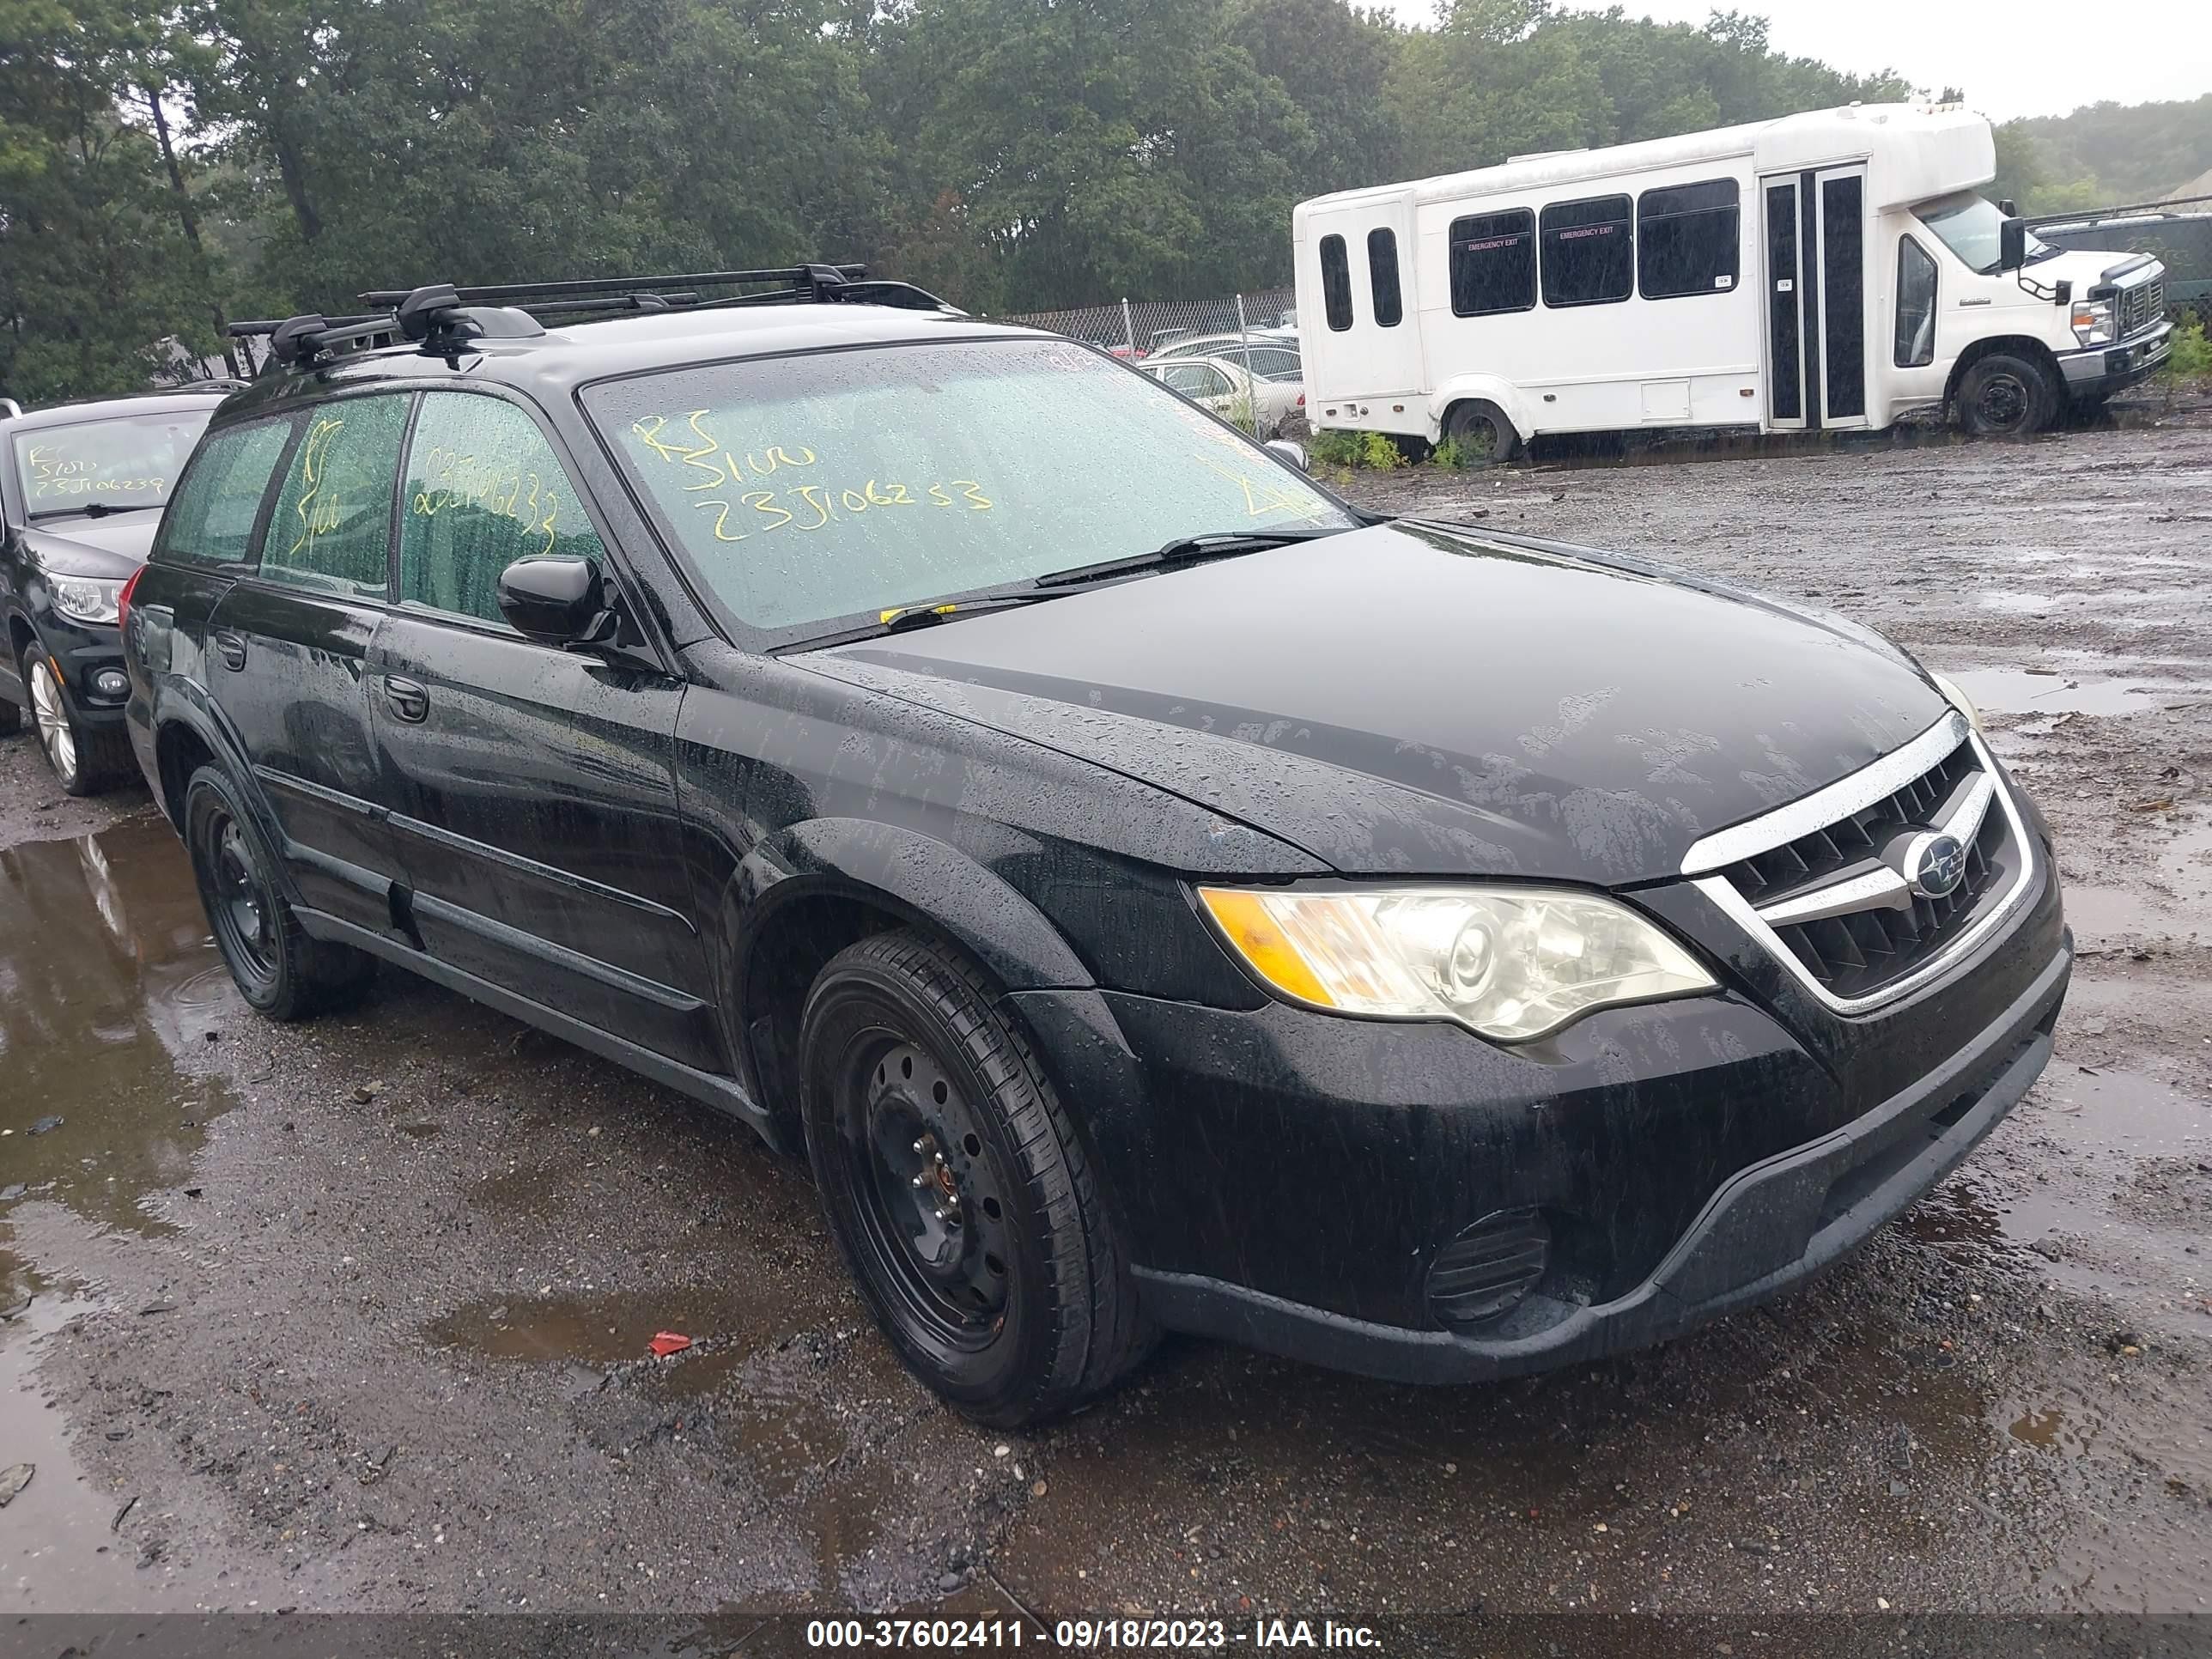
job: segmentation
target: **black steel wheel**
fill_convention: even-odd
[[[281,890],[274,855],[228,775],[217,766],[206,766],[195,772],[187,787],[183,829],[195,877],[215,943],[243,998],[255,1009],[279,1021],[301,1018],[359,988],[373,973],[373,958],[348,947],[311,939],[301,928]]]
[[[822,970],[809,996],[801,1029],[802,1103],[807,1149],[833,1232],[877,1321],[909,1367],[963,1413],[1008,1427],[1052,1416],[1110,1384],[1149,1346],[1118,1238],[1078,1133],[1021,1033],[1000,1011],[996,989],[973,964],[933,939],[902,929],[871,937],[842,952]]]
[[[2057,415],[2058,399],[2046,372],[2035,362],[2005,353],[1992,353],[1974,362],[1960,381],[1957,398],[1961,425],[1975,436],[2024,437],[2045,429]]]

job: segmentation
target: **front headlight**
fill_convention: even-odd
[[[1640,915],[1595,895],[1535,889],[1411,889],[1342,892],[1201,887],[1199,896],[1234,947],[1266,982],[1295,1000],[1339,1012],[1393,1018],[1450,1018],[1501,1042],[1539,1037],[1600,1006],[1712,990],[1716,982],[1687,952]]]
[[[1977,706],[1962,689],[1949,677],[1928,670],[1929,678],[1949,702],[1967,719],[1971,726],[1978,732],[1982,731],[1982,724]]]
[[[2071,310],[2071,326],[2080,344],[2085,347],[2109,343],[2115,338],[2113,304],[2108,301],[2075,302]]]
[[[118,597],[124,583],[118,580],[57,576],[48,581],[52,606],[64,617],[82,623],[113,624],[118,620]]]

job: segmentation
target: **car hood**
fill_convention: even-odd
[[[1676,875],[1692,842],[1863,768],[1941,719],[1947,705],[1907,657],[1863,627],[1612,555],[1402,522],[1160,574],[1057,599],[799,656],[813,671],[968,718],[1145,781],[1293,843],[1345,874],[1498,875],[1619,884]]]
[[[133,511],[106,516],[46,520],[26,527],[25,543],[43,568],[52,574],[112,579],[128,578],[146,561],[161,515],[156,511]]]

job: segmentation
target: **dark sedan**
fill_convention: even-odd
[[[134,773],[123,723],[128,690],[117,623],[119,591],[144,560],[168,493],[224,391],[202,390],[63,404],[0,419],[0,732],[16,731],[27,715],[58,780],[71,794],[90,794]]]

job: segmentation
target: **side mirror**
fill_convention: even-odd
[[[2008,216],[2002,220],[2000,228],[2000,251],[1997,267],[1999,273],[2021,270],[2027,261],[2027,227],[2024,220],[2017,216]]]
[[[526,638],[547,644],[595,643],[613,636],[614,613],[606,600],[606,584],[595,561],[583,558],[539,557],[520,560],[507,567],[500,578],[496,597],[499,610],[508,623]]]
[[[1289,439],[1275,439],[1267,442],[1264,447],[1302,472],[1310,471],[1310,458],[1304,445]]]

